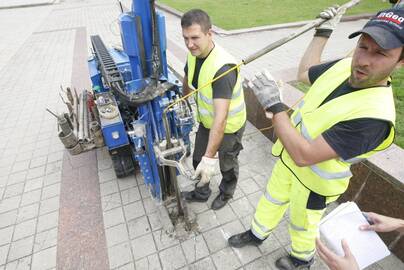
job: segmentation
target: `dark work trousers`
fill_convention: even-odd
[[[218,151],[219,153],[219,158],[220,170],[222,175],[222,179],[219,186],[219,190],[227,197],[231,197],[235,191],[239,173],[238,154],[243,149],[242,142],[242,138],[246,124],[244,124],[237,132],[229,134],[224,134],[224,136]],[[209,134],[210,130],[206,128],[200,123],[196,134],[194,151],[193,156],[193,166],[195,170],[204,155],[205,154],[209,138]],[[211,191],[208,183],[204,186],[200,187],[195,186],[195,192],[198,193],[198,197],[207,199],[210,195]]]

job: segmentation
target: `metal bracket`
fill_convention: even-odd
[[[180,173],[189,179],[192,179],[192,173],[188,170],[186,170],[184,166],[183,161],[186,155],[186,147],[181,139],[180,141],[179,139],[179,145],[169,149],[163,150],[161,150],[159,146],[155,145],[154,146],[154,150],[157,158],[160,165],[168,166],[177,168]],[[167,159],[167,157],[173,156],[181,153],[181,157],[177,160]]]

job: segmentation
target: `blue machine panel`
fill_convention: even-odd
[[[109,150],[129,144],[129,141],[125,127],[120,114],[119,109],[114,97],[108,92],[96,94],[96,99],[98,112],[100,117],[100,121],[101,127],[103,134],[105,143]]]
[[[105,89],[103,85],[101,77],[101,73],[98,69],[98,65],[94,57],[88,61],[89,72],[93,88],[95,92],[101,92],[105,91]]]
[[[129,63],[129,59],[128,55],[124,52],[116,49],[114,48],[110,49],[109,50],[110,55],[113,57],[115,63],[118,67],[122,65],[128,64]]]
[[[129,142],[126,131],[122,122],[121,123],[117,123],[115,124],[102,127],[102,130],[105,142],[108,147],[109,150],[128,144],[129,144]]]
[[[168,76],[166,53],[167,47],[166,37],[165,18],[163,14],[157,13],[157,22],[159,31],[160,51],[161,58],[160,59],[162,67],[162,74],[166,79]]]
[[[137,23],[136,16],[133,16],[133,14],[128,14],[124,13],[126,14],[121,14],[120,19],[119,17],[121,32],[121,38],[123,47],[127,56],[128,61],[130,62],[130,66],[132,74],[131,76],[132,80],[142,79],[143,77],[141,58],[140,52],[142,49],[143,44],[139,43],[138,37],[139,35],[137,28]]]

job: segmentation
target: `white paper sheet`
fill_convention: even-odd
[[[355,257],[361,270],[362,269],[387,256],[391,253],[390,252],[385,244],[375,232],[371,231],[360,231],[358,226],[369,223],[367,221],[358,207],[355,202],[348,202],[340,205],[321,220],[320,225],[320,229],[321,237],[326,240],[328,246],[332,249],[339,255],[343,256],[344,254],[341,244],[341,239],[346,239],[352,253]]]

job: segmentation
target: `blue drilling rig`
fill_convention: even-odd
[[[178,189],[177,174],[187,174],[181,162],[190,152],[190,133],[194,124],[191,108],[186,101],[178,102],[182,95],[181,82],[167,66],[166,53],[167,44],[166,40],[165,17],[155,10],[154,0],[133,0],[131,10],[127,12],[122,12],[119,18],[120,32],[123,49],[107,48],[100,37],[96,35],[91,37],[93,56],[88,62],[95,102],[105,143],[111,156],[117,177],[123,177],[134,173],[137,163],[143,176],[145,184],[149,187],[153,198],[164,200],[173,195],[177,195],[177,203],[181,214],[180,194]]]

